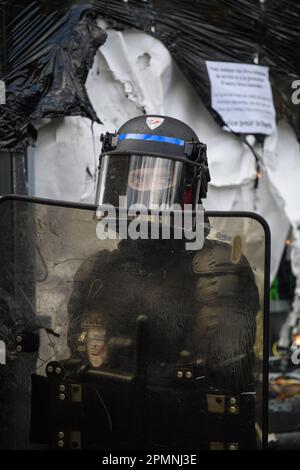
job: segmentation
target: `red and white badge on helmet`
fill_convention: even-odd
[[[146,122],[148,126],[151,130],[153,130],[161,126],[163,123],[165,119],[164,118],[156,117],[148,117],[146,120]]]

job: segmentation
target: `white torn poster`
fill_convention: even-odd
[[[211,61],[206,61],[207,68],[211,86],[211,107],[220,115],[227,126],[226,130],[232,130],[235,132],[249,134],[261,134],[270,135],[276,130],[276,113],[273,101],[272,91],[269,76],[269,68],[264,66],[248,64]]]

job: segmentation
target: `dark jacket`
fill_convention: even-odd
[[[137,316],[147,315],[149,329],[147,353],[147,362],[149,366],[163,363],[178,364],[183,360],[199,364],[204,364],[210,372],[213,385],[230,387],[251,381],[249,373],[256,333],[256,317],[259,307],[259,296],[253,272],[246,258],[242,254],[237,261],[233,261],[231,244],[206,239],[203,249],[199,251],[185,251],[182,241],[139,241],[124,240],[119,244],[119,248],[111,252],[105,250],[85,261],[79,269],[74,280],[74,286],[69,305],[69,313],[70,321],[68,335],[69,345],[73,354],[78,350],[78,338],[92,325],[101,325],[107,330],[107,341],[112,344],[131,343],[134,349]],[[130,368],[130,363],[134,362],[133,352],[124,359],[123,364],[119,362],[118,367]]]

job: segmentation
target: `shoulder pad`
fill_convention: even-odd
[[[244,269],[251,269],[249,263],[241,250],[241,246],[234,241],[232,244],[215,240],[206,239],[203,249],[199,251],[194,255],[193,264],[193,271],[198,274],[229,272],[235,272]]]

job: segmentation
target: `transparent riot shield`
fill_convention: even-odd
[[[130,449],[164,450],[175,449],[260,449],[264,444],[266,432],[267,334],[267,313],[270,239],[267,225],[260,217],[250,213],[208,213],[209,227],[202,250],[188,251],[181,240],[120,240],[117,230],[104,240],[99,238],[94,206],[68,204],[9,196],[0,201],[0,309],[0,449]]]

